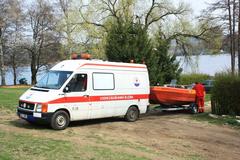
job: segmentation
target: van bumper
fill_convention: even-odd
[[[18,108],[17,110],[17,114],[19,117],[20,118],[25,120],[29,122],[37,122],[50,123],[51,119],[51,118],[54,113],[39,113],[31,111],[25,110]]]

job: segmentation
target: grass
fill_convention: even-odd
[[[207,121],[209,123],[219,125],[226,125],[226,124],[231,126],[233,127],[240,128],[240,123],[238,123],[234,117],[223,117],[219,116],[218,118],[213,118],[209,116],[209,113],[200,113],[202,114],[197,114],[193,116],[192,115],[192,119],[199,121]]]
[[[21,95],[22,94],[29,88],[0,88],[0,110],[1,108],[13,111],[15,111],[16,108],[18,104],[18,100]]]
[[[72,142],[63,140],[58,140],[47,138],[37,137],[33,137],[32,135],[9,132],[0,131],[0,160],[15,160],[30,159],[53,160],[57,159],[60,160],[74,160],[72,159],[81,160],[139,160],[148,160],[143,157],[138,157],[134,155],[129,154],[111,150],[112,149],[102,147],[98,147],[84,144],[76,144]]]
[[[124,153],[120,152],[114,152],[107,148],[101,147],[89,146],[87,147],[86,147],[82,150],[86,153],[90,152],[91,153],[92,153],[90,157],[90,160],[147,160],[147,158],[141,157],[137,157],[137,156]]]
[[[185,160],[203,160],[205,159],[200,156],[201,155],[194,154],[192,155],[190,155],[185,158]]]
[[[71,160],[75,159],[80,160],[147,160],[147,158],[124,152],[120,152],[117,148],[130,148],[138,152],[143,152],[154,155],[158,155],[159,153],[152,149],[139,143],[133,143],[131,142],[106,138],[97,134],[93,134],[83,135],[79,137],[87,141],[94,142],[97,144],[101,144],[108,147],[108,148],[97,145],[90,145],[86,143],[82,143],[80,144],[73,141],[68,140],[56,139],[49,138],[43,135],[34,136],[27,133],[17,133],[13,131],[0,131],[0,160],[12,160],[29,159],[52,160],[58,159]],[[0,88],[0,109],[14,111],[18,103],[19,96],[28,89],[26,88]],[[230,118],[222,118],[216,119],[209,117],[207,113],[195,115],[194,114],[193,119],[201,121],[207,121],[214,124],[229,124],[236,127],[236,123]],[[199,155],[190,155],[184,158],[187,160],[203,160]],[[61,134],[61,132],[53,131],[53,134]],[[210,100],[210,95],[208,94],[205,98]],[[39,130],[39,133],[45,133],[45,130]],[[7,123],[6,125],[12,125],[11,123]],[[68,137],[72,135],[67,134]]]
[[[211,100],[211,94],[206,94],[205,98],[205,102],[207,102]]]
[[[70,141],[58,140],[33,136],[29,134],[18,133],[3,131],[0,130],[0,160],[12,160],[29,159],[52,160],[58,159],[61,160],[70,160],[74,159],[81,160],[114,160],[112,159],[121,160],[148,160],[143,157],[138,157],[134,155],[111,150],[107,148],[88,145],[80,145]],[[0,111],[7,111],[14,112],[18,104],[18,100],[21,95],[28,89],[26,88],[0,88]],[[10,122],[6,124],[11,125]],[[56,132],[57,135],[60,132]]]
[[[74,149],[73,145],[69,142],[60,140],[56,140],[43,138],[39,138],[28,135],[19,134],[11,132],[6,132],[0,131],[0,159],[7,159],[5,160],[12,159],[18,160],[23,159],[48,159],[52,160],[57,159],[61,160],[62,159],[73,159],[76,152]]]
[[[130,141],[120,140],[122,141],[117,141],[114,139],[109,138],[109,136],[107,139],[107,136],[102,136],[98,135],[95,133],[91,133],[86,137],[92,141],[95,141],[97,143],[105,144],[113,146],[118,146],[118,147],[120,146],[124,148],[131,148],[138,151],[143,152],[149,153],[152,154],[156,154],[158,155],[159,153],[147,147],[142,145],[143,144],[128,142]]]

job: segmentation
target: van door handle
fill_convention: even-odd
[[[90,96],[88,95],[83,95],[83,97],[87,97],[86,98]]]
[[[64,93],[61,93],[59,94],[58,95],[62,96],[66,94]]]

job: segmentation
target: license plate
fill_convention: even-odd
[[[25,114],[20,114],[20,117],[26,119],[27,119],[27,115]]]

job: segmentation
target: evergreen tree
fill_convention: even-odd
[[[154,48],[155,60],[157,63],[155,64],[156,66],[154,70],[149,74],[157,75],[155,76],[151,76],[155,79],[151,79],[151,82],[154,83],[159,83],[161,84],[168,83],[173,79],[179,79],[180,74],[182,71],[181,67],[180,69],[179,67],[179,63],[176,59],[176,56],[174,55],[169,55],[168,51],[169,51],[171,40],[166,39],[162,33],[160,31],[156,38],[156,48]]]
[[[135,23],[132,21],[127,22],[122,20],[121,23],[114,23],[108,33],[106,43],[106,48],[105,52],[108,59],[108,60],[112,61],[129,62],[133,59],[135,63],[140,63],[147,62],[150,57],[151,57],[152,51],[152,44],[148,36],[148,34],[146,30],[144,30],[142,25],[138,23]]]
[[[162,37],[160,34],[157,38],[157,44],[156,48],[153,48],[153,44],[150,39],[148,33],[140,23],[135,23],[132,21],[127,22],[123,20],[119,23],[114,23],[108,33],[106,41],[106,47],[105,52],[107,57],[109,61],[122,62],[129,62],[133,59],[135,63],[143,63],[143,62],[147,65],[149,72],[150,81],[152,85],[156,85],[156,83],[162,84],[168,82],[172,79],[178,78],[181,71],[179,68],[179,63],[175,61],[177,57],[168,55],[169,45],[170,47],[170,42]]]

